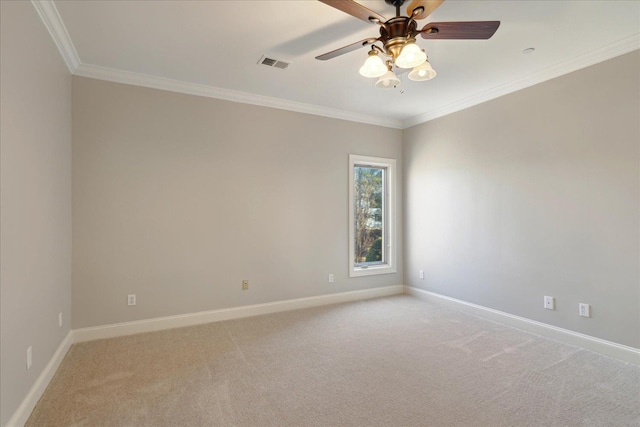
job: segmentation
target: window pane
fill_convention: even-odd
[[[384,210],[384,194],[385,168],[366,166],[355,166],[354,170],[355,212],[354,218],[355,226],[355,264],[362,266],[385,263],[384,241],[385,239],[383,214]]]
[[[395,234],[394,211],[395,159],[382,158],[350,154],[349,159],[349,261],[349,277],[357,277],[393,273],[397,272],[395,263],[396,255],[394,241]]]

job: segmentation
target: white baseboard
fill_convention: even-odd
[[[274,302],[172,316],[72,330],[68,333],[23,401],[6,425],[8,427],[23,426],[48,385],[70,347],[74,343],[194,325],[286,311],[400,294],[408,294],[426,301],[440,303],[459,310],[544,336],[572,345],[590,350],[628,362],[640,365],[640,350],[521,317],[413,287],[400,285],[399,285]]]
[[[22,402],[6,425],[6,427],[13,427],[24,426],[32,412],[57,370],[73,342],[73,331],[69,331],[44,369],[35,382]]]
[[[208,311],[171,316],[85,328],[77,329],[73,331],[74,342],[81,342],[114,337],[161,330],[233,319],[286,311],[325,305],[399,294],[403,294],[403,284],[391,286],[309,297],[287,300]]]
[[[410,286],[404,286],[404,293],[431,302],[435,302],[446,305],[452,308],[502,323],[520,329],[553,339],[567,344],[583,348],[627,362],[640,365],[640,349],[630,347],[590,336],[525,318],[489,308]]]
[[[403,285],[391,286],[288,300],[187,314],[93,327],[71,330],[62,342],[16,411],[6,425],[6,427],[23,427],[50,382],[67,352],[73,343],[161,330],[246,317],[312,307],[394,295],[403,294]]]

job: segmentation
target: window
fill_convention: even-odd
[[[350,276],[353,277],[396,272],[395,259],[395,234],[394,211],[395,160],[354,155],[349,155],[349,162],[350,166],[349,173],[349,254]]]

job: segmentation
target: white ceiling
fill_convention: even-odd
[[[399,89],[385,91],[374,87],[375,80],[361,77],[357,71],[368,54],[365,47],[328,61],[317,61],[316,56],[362,39],[378,36],[378,26],[361,21],[315,0],[167,1],[56,1],[51,5],[41,1],[34,2],[72,70],[76,74],[324,115],[400,128],[431,119],[612,57],[640,48],[640,1],[540,1],[477,1],[446,0],[428,19],[419,22],[420,27],[432,21],[498,20],[502,25],[490,40],[418,40],[418,44],[425,49],[438,76],[429,82],[413,82],[404,77]],[[359,2],[389,18],[394,15],[394,9],[382,0]],[[289,68],[283,70],[256,64],[263,55],[291,62]],[[534,54],[522,54],[524,48],[535,47]]]

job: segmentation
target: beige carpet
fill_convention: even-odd
[[[640,426],[640,368],[635,366],[407,296],[399,296],[282,313],[73,345],[29,420],[28,426]]]

